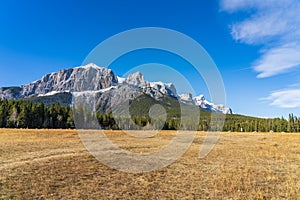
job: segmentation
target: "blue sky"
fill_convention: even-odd
[[[0,86],[8,86],[25,84],[39,79],[45,74],[80,65],[91,50],[105,39],[125,30],[142,27],[162,27],[172,29],[183,33],[194,39],[204,47],[216,64],[223,78],[227,96],[227,106],[231,107],[235,113],[265,117],[276,117],[287,116],[289,112],[300,116],[300,75],[299,71],[300,61],[300,4],[299,0],[267,0],[263,1],[255,0],[250,1],[234,0],[207,1],[201,0],[166,0],[162,1],[156,0],[146,1],[134,0],[88,1],[64,1],[4,0],[0,4]],[[124,61],[123,69],[114,69],[118,75],[133,67],[129,61]],[[203,93],[209,98],[206,87],[200,79],[197,93]]]

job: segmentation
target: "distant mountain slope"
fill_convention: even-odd
[[[115,106],[126,101],[132,101],[145,95],[158,101],[165,101],[178,100],[187,105],[194,105],[212,112],[231,114],[232,112],[230,108],[226,108],[222,105],[216,105],[206,100],[203,95],[193,98],[191,94],[178,95],[176,89],[172,83],[154,82],[149,82],[144,79],[143,75],[139,72],[130,75],[126,78],[117,77],[111,69],[103,68],[92,63],[88,65],[62,70],[43,76],[40,80],[18,87],[6,87],[0,88],[0,99],[21,99],[25,98],[35,102],[43,102],[48,105],[59,102],[65,105],[71,105],[72,101],[72,97],[93,100],[99,110],[100,109],[104,112],[109,112]]]

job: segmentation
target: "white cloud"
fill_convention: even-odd
[[[264,43],[273,39],[273,37],[278,37],[278,35],[280,35],[285,34],[288,30],[288,26],[286,21],[280,20],[281,14],[279,13],[272,13],[272,14],[265,16],[256,16],[251,18],[251,19],[243,21],[239,23],[237,23],[231,26],[231,34],[232,36],[235,40],[249,44],[259,44]]]
[[[300,0],[252,0],[251,1],[245,0],[221,0],[221,10],[231,13],[242,11],[249,13],[249,15],[246,19],[242,19],[231,26],[231,33],[233,38],[238,41],[244,43],[254,45],[258,44],[263,46],[263,51],[261,51],[261,57],[256,60],[253,64],[253,69],[259,73],[257,77],[262,78],[268,77],[287,72],[294,68],[298,67],[300,63]]]
[[[260,59],[256,61],[253,65],[254,70],[258,72],[259,73],[257,77],[259,78],[263,78],[273,76],[282,73],[290,71],[290,70],[300,66],[300,46],[296,45],[287,45],[285,46],[276,47],[269,49],[267,49],[263,54]]]
[[[282,90],[273,92],[266,98],[260,99],[270,101],[270,105],[275,106],[282,108],[300,108],[300,89],[284,89],[286,90]]]

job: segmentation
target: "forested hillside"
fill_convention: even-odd
[[[46,106],[43,102],[34,102],[22,100],[0,100],[0,128],[75,128],[72,108],[58,103]],[[111,113],[107,113],[97,112],[96,116],[100,125],[104,129],[137,129],[141,127],[149,127],[149,129],[161,128],[174,130],[179,128],[180,124],[180,110],[175,102],[161,105],[166,108],[167,114],[167,120],[161,124],[161,121],[151,122],[151,119],[147,113],[148,113],[150,106],[149,100],[146,99],[147,105],[145,103],[137,104],[137,102],[133,102],[130,108],[131,114],[131,119],[117,119],[116,121]],[[292,114],[289,115],[289,119],[279,118],[267,119],[231,114],[226,115],[223,131],[252,132],[256,131],[259,132],[300,132],[300,118],[298,118]],[[211,112],[200,109],[200,121],[198,127],[200,131],[214,130],[214,127],[210,127]],[[86,115],[81,123],[86,123],[90,120]],[[141,115],[137,114],[139,110],[143,111]],[[220,119],[225,115],[219,113]],[[78,110],[76,110],[75,114],[80,114]],[[185,129],[189,129],[189,127],[181,127]],[[152,102],[153,104],[158,102]]]

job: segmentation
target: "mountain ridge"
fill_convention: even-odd
[[[39,98],[53,96],[62,93],[70,93],[75,96],[81,95],[85,95],[86,98],[89,98],[89,94],[94,94],[98,106],[107,108],[108,106],[112,107],[126,100],[132,100],[141,95],[146,94],[155,99],[160,99],[165,95],[170,96],[186,104],[195,105],[201,108],[214,112],[226,114],[232,114],[231,108],[226,108],[222,105],[216,105],[206,100],[203,95],[201,95],[193,98],[191,94],[182,94],[178,95],[175,87],[172,83],[154,82],[150,82],[145,80],[143,75],[139,72],[129,74],[127,78],[122,78],[115,75],[111,69],[100,67],[93,63],[91,63],[86,65],[73,68],[63,69],[59,71],[44,75],[41,79],[18,87],[4,87],[0,88],[0,99],[16,99]]]

